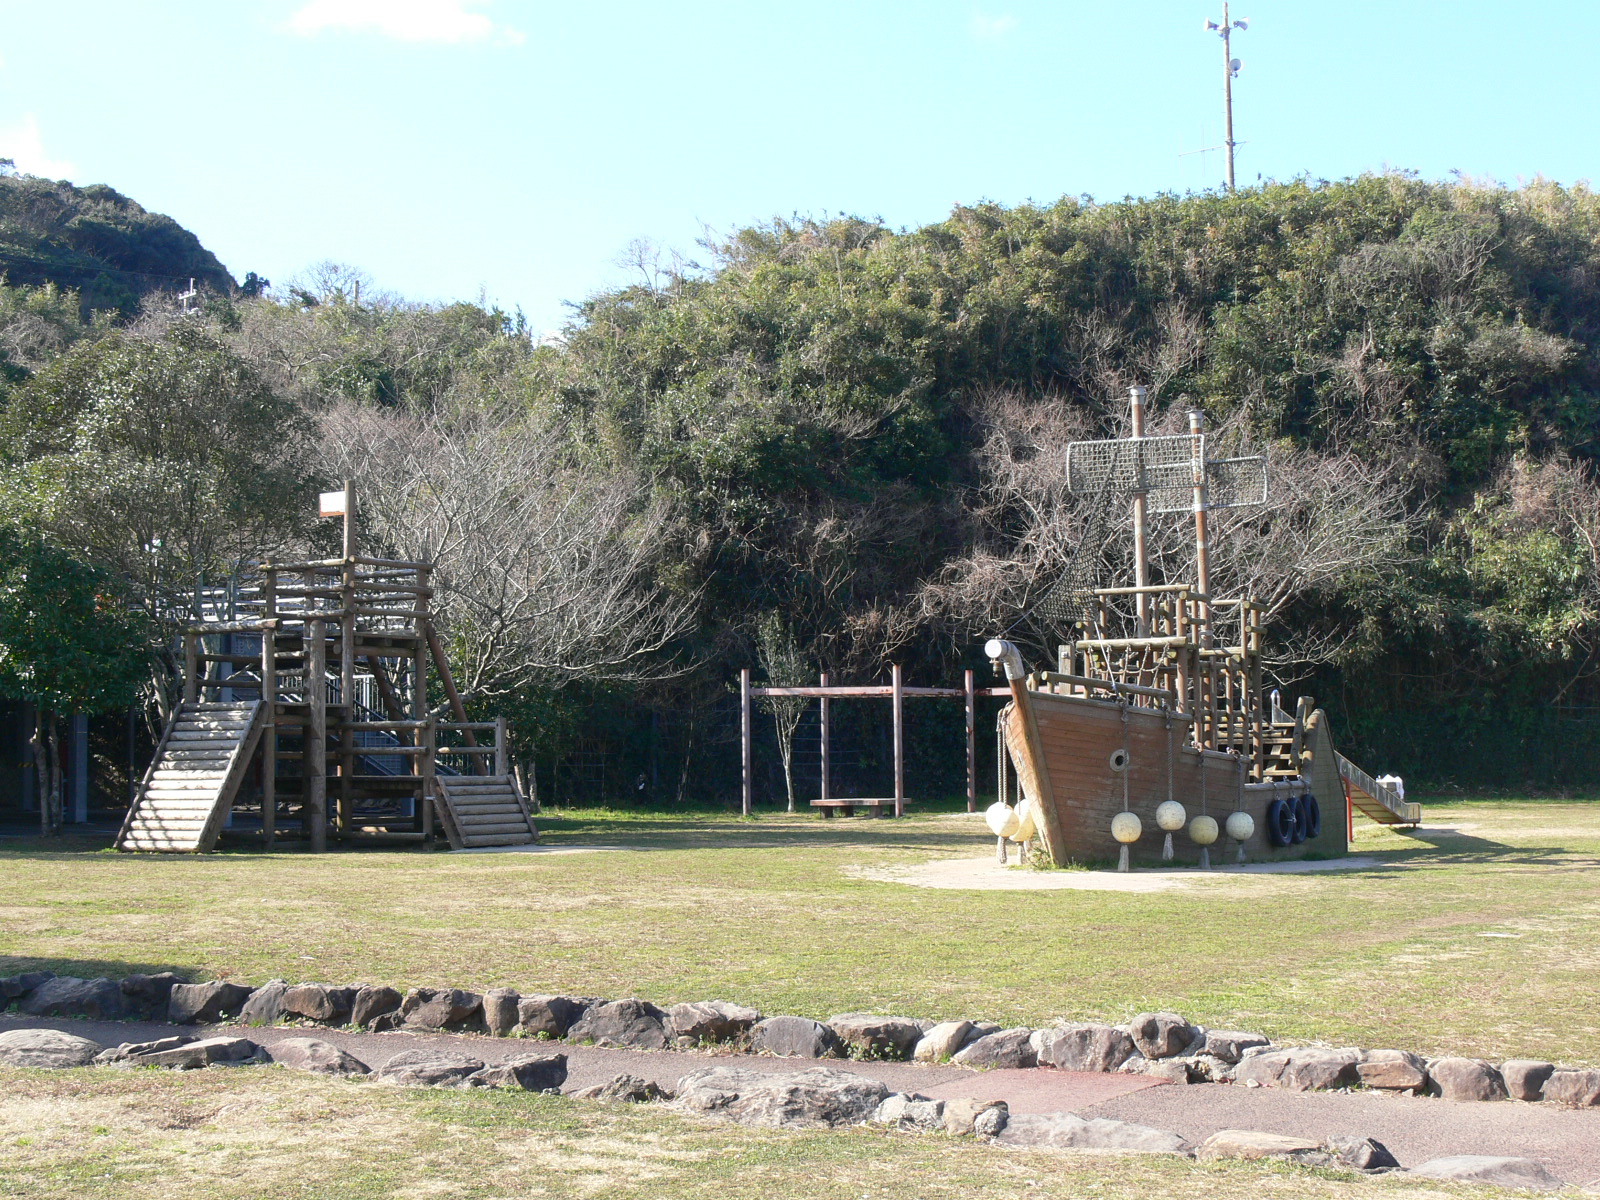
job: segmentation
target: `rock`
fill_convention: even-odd
[[[1555,1069],[1554,1064],[1535,1060],[1509,1060],[1502,1064],[1500,1072],[1510,1098],[1533,1103],[1543,1099],[1543,1088]]]
[[[13,1029],[0,1033],[0,1064],[10,1067],[49,1068],[69,1068],[90,1065],[104,1048],[97,1042],[71,1034],[47,1029]]]
[[[124,1016],[123,993],[116,982],[106,978],[86,979],[56,976],[39,984],[24,996],[19,1005],[21,1011],[30,1015],[80,1017],[98,1020],[118,1020]]]
[[[1576,1107],[1600,1107],[1600,1069],[1563,1069],[1554,1071],[1545,1083],[1542,1090],[1543,1099],[1553,1103]]]
[[[1503,1100],[1507,1098],[1507,1090],[1499,1071],[1485,1060],[1456,1057],[1446,1057],[1431,1061],[1427,1068],[1435,1088],[1444,1099],[1460,1101],[1482,1101]]]
[[[1135,1050],[1116,1070],[1116,1073],[1129,1074],[1147,1074],[1151,1064],[1144,1056]]]
[[[493,1037],[510,1037],[519,1024],[519,1012],[520,994],[514,990],[507,988],[491,988],[483,994],[482,1003],[483,1018],[487,1032]]]
[[[1011,1114],[995,1140],[1005,1146],[1138,1151],[1164,1153],[1181,1153],[1185,1144],[1178,1134],[1140,1125],[1103,1118],[1088,1120],[1071,1113],[1060,1112],[1045,1114]]]
[[[908,1058],[931,1023],[913,1019],[861,1013],[848,1013],[832,1016],[826,1022],[853,1056],[862,1058],[900,1060]]]
[[[1037,1066],[1037,1054],[1030,1040],[1032,1030],[1020,1027],[991,1034],[972,1042],[954,1056],[951,1061],[955,1064],[970,1067],[996,1069],[1030,1068]]]
[[[1326,1155],[1320,1142],[1303,1138],[1256,1131],[1228,1129],[1219,1131],[1206,1138],[1197,1149],[1195,1156],[1201,1160],[1238,1159],[1249,1161],[1271,1158],[1316,1165],[1326,1165]]]
[[[1364,1171],[1388,1170],[1398,1168],[1400,1164],[1384,1144],[1372,1138],[1358,1137],[1333,1137],[1324,1142],[1324,1147],[1338,1165]]]
[[[652,1004],[638,999],[623,999],[589,1009],[568,1031],[568,1039],[602,1046],[644,1049],[662,1049],[666,1046],[665,1012]]]
[[[357,991],[351,1005],[350,1023],[361,1028],[370,1028],[379,1017],[398,1013],[403,1001],[401,994],[395,988],[384,986],[364,986]]]
[[[1149,1059],[1167,1058],[1184,1054],[1198,1032],[1185,1018],[1170,1012],[1140,1014],[1131,1021],[1130,1032],[1137,1049]]]
[[[915,1045],[912,1056],[915,1061],[930,1062],[939,1062],[947,1060],[957,1053],[970,1041],[975,1026],[971,1021],[962,1021],[939,1023],[926,1031]]]
[[[546,1055],[522,1054],[498,1063],[488,1065],[471,1077],[471,1082],[487,1087],[516,1089],[539,1092],[557,1090],[565,1083],[568,1073],[568,1060],[565,1054]]]
[[[399,1012],[396,1011],[382,1014],[373,1018],[367,1028],[372,1032],[379,1033],[393,1031],[401,1028],[402,1022]]]
[[[824,1058],[844,1057],[843,1044],[836,1033],[828,1026],[807,1018],[788,1016],[769,1017],[755,1025],[752,1033],[752,1050],[783,1057]]]
[[[573,1098],[612,1103],[616,1102],[641,1103],[670,1098],[656,1083],[630,1074],[620,1074],[605,1083],[590,1086],[573,1093]]]
[[[945,1102],[916,1094],[893,1093],[879,1105],[872,1118],[873,1122],[893,1126],[904,1131],[919,1132],[931,1132],[942,1127]]]
[[[945,1132],[953,1136],[966,1136],[976,1133],[976,1123],[983,1114],[995,1109],[1002,1110],[1000,1122],[1002,1126],[1009,1106],[1003,1101],[982,1101],[971,1098],[947,1100],[944,1107],[943,1122]]]
[[[261,1049],[256,1043],[245,1038],[231,1037],[217,1037],[190,1041],[174,1048],[152,1051],[132,1056],[128,1061],[141,1066],[158,1066],[181,1070],[199,1069],[215,1064],[234,1064],[262,1060]]]
[[[125,977],[119,981],[125,1008],[129,1013],[146,1018],[165,1016],[169,1004],[171,988],[176,984],[184,982],[184,978],[173,972],[168,971],[154,974],[136,974]]]
[[[1419,1093],[1428,1089],[1429,1080],[1425,1062],[1420,1056],[1405,1051],[1381,1049],[1366,1051],[1356,1068],[1361,1083],[1374,1089]]]
[[[1059,1069],[1084,1072],[1116,1072],[1136,1051],[1130,1033],[1112,1026],[1093,1023],[1070,1023],[1047,1031],[1040,1060]]]
[[[367,1065],[343,1050],[321,1039],[297,1037],[277,1041],[268,1049],[272,1061],[289,1068],[321,1074],[343,1076],[368,1075],[372,1071]]]
[[[1163,1060],[1183,1063],[1186,1069],[1189,1082],[1202,1083],[1230,1083],[1234,1081],[1235,1073],[1233,1064],[1209,1054],[1203,1053],[1177,1060]]]
[[[290,986],[284,979],[273,979],[255,989],[239,1011],[239,1019],[242,1024],[254,1026],[268,1026],[277,1024],[283,1020],[285,1014],[282,1005],[283,998]]]
[[[1270,1041],[1264,1035],[1235,1031],[1206,1030],[1203,1052],[1229,1064],[1238,1064],[1247,1049],[1270,1047]]]
[[[1002,1026],[996,1023],[985,1021],[975,1021],[973,1025],[973,1030],[968,1039],[970,1041],[1002,1030]]]
[[[1155,1060],[1145,1060],[1146,1064],[1142,1073],[1157,1078],[1161,1078],[1178,1085],[1187,1085],[1191,1080],[1190,1064],[1184,1059],[1168,1058]]]
[[[481,998],[478,994],[454,988],[413,988],[405,995],[399,1010],[400,1024],[406,1028],[435,1030],[464,1028],[481,1020]]]
[[[1561,1184],[1541,1163],[1528,1158],[1460,1155],[1431,1160],[1411,1169],[1409,1174],[1430,1179],[1469,1182],[1532,1190],[1551,1191],[1560,1188]]]
[[[1009,1123],[1009,1108],[1004,1102],[997,1102],[995,1105],[977,1114],[973,1124],[973,1135],[986,1138],[997,1138]]]
[[[193,1043],[198,1039],[185,1035],[175,1035],[166,1038],[140,1043],[123,1043],[113,1048],[108,1048],[96,1056],[95,1062],[100,1065],[131,1065],[133,1061],[145,1055],[176,1048]]]
[[[383,1082],[414,1086],[457,1087],[472,1086],[468,1079],[485,1069],[485,1064],[480,1060],[458,1052],[433,1049],[418,1049],[397,1054],[376,1072],[376,1078]]]
[[[691,1073],[680,1080],[677,1104],[686,1110],[717,1116],[750,1126],[795,1128],[832,1127],[868,1122],[888,1095],[888,1088],[880,1082],[854,1074],[820,1066],[794,1073],[765,1074],[738,1067],[714,1067]]]
[[[668,1010],[667,1030],[670,1037],[688,1039],[696,1044],[729,1042],[745,1038],[756,1023],[763,1019],[757,1010],[721,1001],[679,1003]]]
[[[1315,1047],[1297,1047],[1245,1055],[1236,1069],[1236,1080],[1247,1085],[1281,1087],[1292,1092],[1345,1087],[1359,1082],[1358,1064],[1361,1060],[1361,1051],[1354,1048],[1330,1049]]]
[[[286,988],[279,1000],[279,1005],[284,1015],[323,1024],[343,1024],[348,1021],[356,989],[333,987],[317,983],[303,983]]]
[[[521,996],[518,1005],[518,1032],[527,1037],[545,1036],[551,1038],[563,1038],[586,1010],[586,1005],[572,998],[551,995]]]
[[[0,978],[0,1009],[4,1008],[54,977],[53,972],[41,971]]]
[[[168,1020],[177,1024],[214,1023],[239,1015],[254,989],[221,981],[212,981],[198,984],[174,984],[169,995]]]

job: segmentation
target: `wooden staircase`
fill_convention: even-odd
[[[257,701],[238,703],[185,702],[173,715],[114,845],[121,851],[204,852],[212,849],[262,733],[264,707]]]
[[[452,848],[456,850],[534,844],[539,839],[529,811],[513,776],[440,776],[435,777],[438,815]]]

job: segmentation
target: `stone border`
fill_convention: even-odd
[[[756,1010],[723,1001],[686,1002],[663,1009],[645,1000],[521,993],[500,987],[481,994],[463,989],[420,987],[403,992],[383,985],[269,982],[254,988],[222,981],[189,984],[173,972],[87,980],[39,972],[0,979],[0,1006],[37,1016],[164,1020],[176,1024],[217,1023],[350,1027],[372,1031],[461,1032],[642,1050],[703,1049],[807,1058],[945,1062],[977,1069],[1051,1067],[1071,1071],[1147,1074],[1180,1084],[1208,1082],[1301,1091],[1364,1088],[1474,1101],[1514,1100],[1600,1108],[1600,1068],[1560,1068],[1551,1062],[1516,1059],[1496,1065],[1485,1060],[1451,1056],[1430,1059],[1404,1050],[1277,1045],[1261,1034],[1196,1027],[1176,1012],[1143,1013],[1124,1025],[1072,1021],[1040,1029],[966,1020],[945,1022],[863,1013],[838,1014],[825,1021],[787,1015],[766,1017]]]

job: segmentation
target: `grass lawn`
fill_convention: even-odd
[[[840,1200],[1086,1198],[1128,1200],[1150,1196],[1212,1200],[1298,1200],[1510,1195],[1496,1189],[1258,1164],[1198,1164],[1172,1156],[1124,1156],[1005,1151],[969,1140],[862,1129],[798,1134],[715,1124],[653,1106],[610,1106],[525,1094],[413,1090],[305,1076],[272,1067],[181,1073],[157,1071],[0,1071],[0,1195],[79,1200],[257,1200],[261,1197],[352,1200],[447,1196],[455,1200],[520,1196]]]
[[[1517,800],[1425,801],[1425,828],[1401,833],[1358,822],[1357,852],[1381,858],[1382,868],[1299,876],[1216,876],[1167,892],[934,890],[860,877],[860,872],[993,852],[977,816],[925,814],[898,821],[629,814],[570,810],[541,821],[549,844],[634,846],[624,853],[530,854],[227,852],[201,858],[124,856],[83,843],[0,840],[0,975],[36,967],[89,976],[173,967],[202,978],[362,981],[642,996],[660,1003],[717,997],[812,1017],[857,1010],[1041,1024],[1059,1017],[1122,1018],[1142,1009],[1171,1008],[1208,1025],[1257,1029],[1274,1037],[1600,1065],[1600,1014],[1593,987],[1600,956],[1600,803]]]

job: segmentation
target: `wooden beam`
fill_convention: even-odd
[[[741,722],[742,784],[741,812],[746,818],[752,814],[752,769],[751,714],[750,702],[752,694],[749,668],[742,668],[740,684]]]
[[[325,622],[314,619],[307,623],[307,667],[305,673],[305,689],[309,712],[309,718],[305,734],[305,786],[303,816],[312,851],[317,853],[326,852],[327,823],[326,818],[326,699],[327,687]]]
[[[467,716],[462,699],[454,683],[442,645],[431,621],[424,620],[422,626],[435,666],[439,673],[453,714],[459,722],[467,723]],[[474,747],[478,745],[475,735],[471,729],[465,729],[463,734],[467,744]]]
[[[821,769],[820,799],[826,803],[830,798],[830,721],[829,696],[825,693],[820,699],[820,747]],[[820,677],[820,682],[823,689],[828,689],[829,673],[823,672]]]
[[[969,668],[964,675],[967,782],[967,809],[969,813],[976,811],[975,705],[974,672]]]
[[[895,781],[895,814],[898,818],[904,815],[903,725],[903,681],[901,664],[892,664],[894,765]]]

